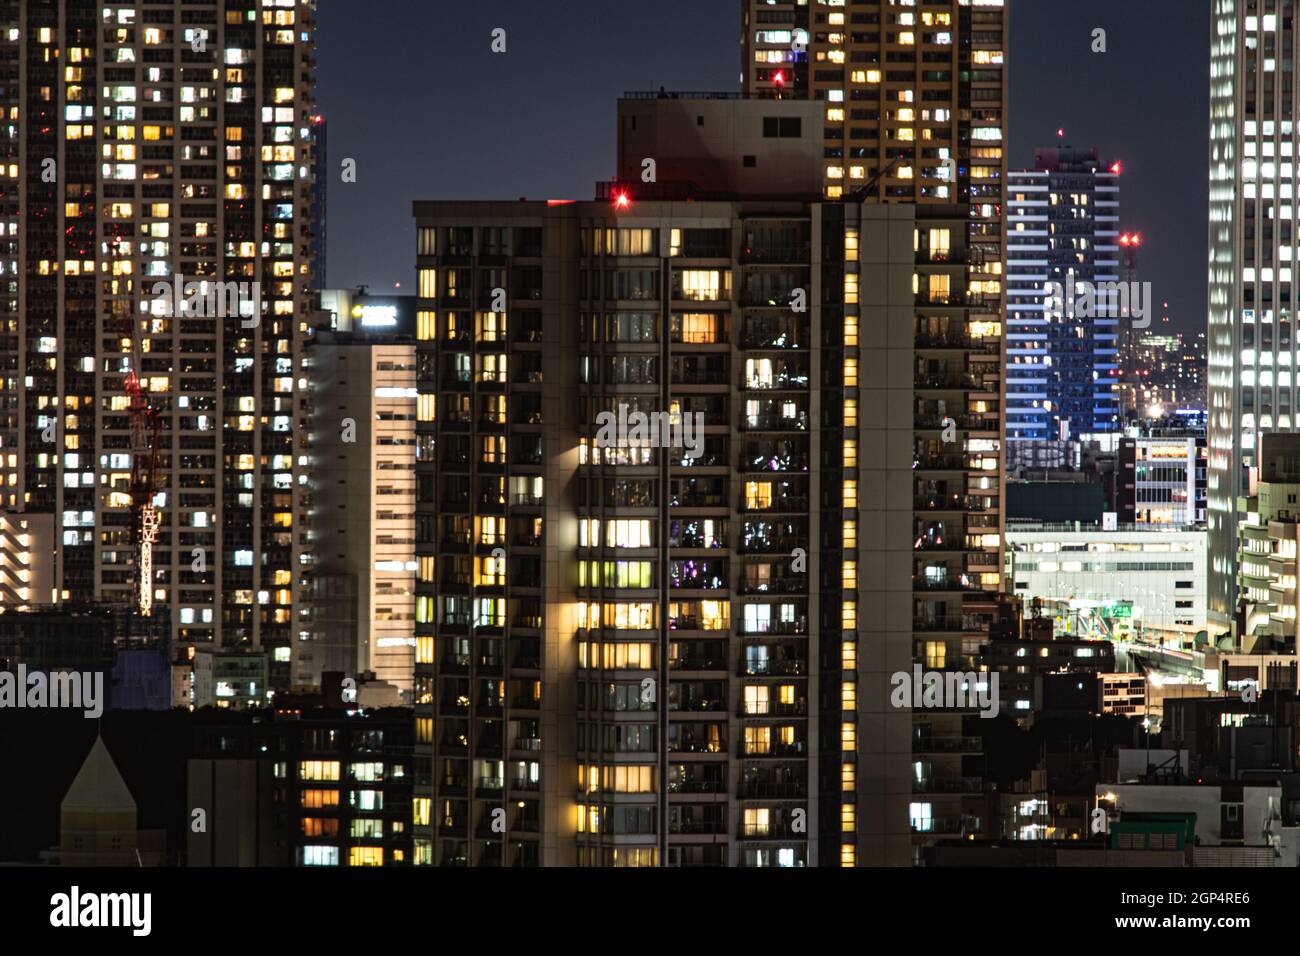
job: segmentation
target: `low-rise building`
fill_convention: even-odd
[[[1206,530],[1192,527],[1128,525],[1116,524],[1112,529],[1078,524],[1009,523],[1006,531],[1007,573],[1014,595],[1027,601],[1038,598],[1048,601],[1067,600],[1105,606],[1131,604],[1134,629],[1174,640],[1191,638],[1206,627]]]

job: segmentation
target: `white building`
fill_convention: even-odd
[[[1268,865],[1266,860],[1279,867],[1295,867],[1298,861],[1297,828],[1283,826],[1283,793],[1279,785],[1227,784],[1223,786],[1101,783],[1095,787],[1099,806],[1105,808],[1112,819],[1125,813],[1195,813],[1195,835],[1194,866]],[[1134,757],[1145,757],[1141,751],[1134,751]]]
[[[31,606],[57,603],[57,595],[54,589],[54,565],[57,548],[53,514],[0,512],[0,613],[9,610],[25,610]]]
[[[410,300],[327,291],[322,293],[322,309],[334,313],[333,329],[319,331],[308,352],[312,379],[311,441],[313,453],[310,539],[310,618],[300,637],[294,683],[318,685],[322,671],[335,669],[353,677],[368,672],[409,694],[414,679],[415,561],[416,360]]]
[[[1206,628],[1206,534],[1204,530],[1123,525],[1120,530],[1103,531],[1075,525],[1018,523],[1007,525],[1007,572],[1015,594],[1023,599],[1071,600],[1099,605],[1115,605],[1131,601],[1135,627],[1191,635]]]

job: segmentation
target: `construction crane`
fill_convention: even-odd
[[[157,448],[162,416],[146,400],[137,370],[133,367],[126,377],[124,388],[129,398],[128,408],[130,427],[131,459],[131,540],[136,552],[137,590],[137,604],[140,614],[147,617],[152,615],[153,588],[152,548],[158,532],[158,515],[153,500],[157,492]],[[133,316],[133,365],[139,366],[139,320]]]

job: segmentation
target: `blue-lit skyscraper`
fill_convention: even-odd
[[[1099,284],[1121,282],[1120,255],[1118,165],[1103,167],[1095,150],[1037,149],[1033,169],[1008,172],[1006,357],[1007,460],[1009,472],[1019,467],[1059,467],[1069,465],[1083,436],[1116,434],[1119,428],[1118,377],[1118,338],[1120,317],[1128,311],[1118,296],[1086,295]]]

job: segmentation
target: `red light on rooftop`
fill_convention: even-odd
[[[1119,239],[1119,242],[1122,246],[1126,246],[1130,245],[1132,241],[1131,237],[1127,234],[1122,234]]]
[[[618,191],[614,197],[614,206],[618,209],[627,209],[630,205],[630,197],[626,191]]]
[[[773,79],[775,83],[782,85],[785,83],[784,71],[779,71],[774,75]]]
[[[1132,243],[1137,246],[1140,246],[1142,243],[1141,233],[1135,233],[1132,237]]]
[[[1122,166],[1120,162],[1116,161],[1110,168],[1110,172],[1117,175],[1122,172]]]
[[[1063,138],[1065,134],[1064,128],[1058,128],[1057,135],[1059,138]]]

